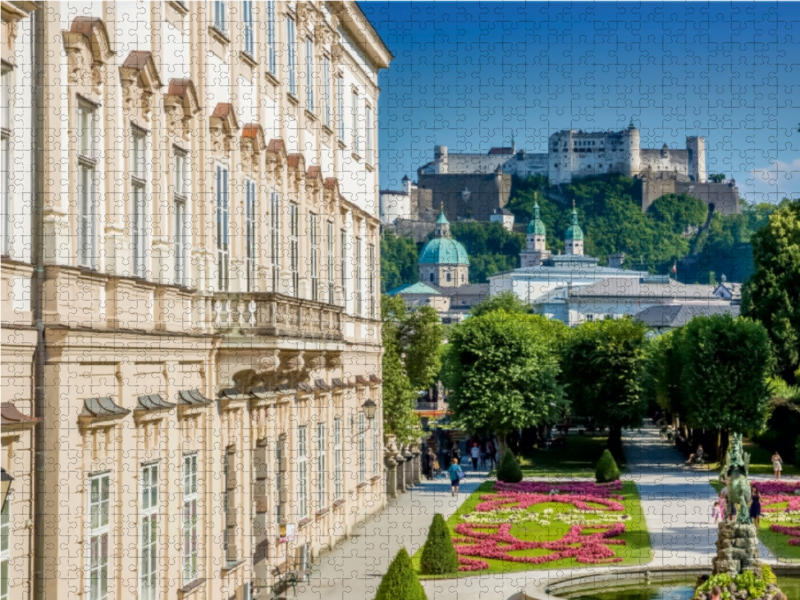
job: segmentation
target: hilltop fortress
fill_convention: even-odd
[[[637,194],[644,211],[658,197],[671,193],[687,193],[702,200],[723,214],[739,214],[739,195],[734,180],[719,183],[709,182],[706,164],[706,141],[704,137],[688,136],[685,149],[671,149],[665,144],[659,149],[641,148],[641,131],[632,124],[622,131],[585,132],[580,130],[562,130],[549,136],[547,153],[529,153],[514,146],[491,148],[488,153],[450,153],[446,146],[434,145],[434,159],[417,170],[417,183],[404,177],[402,191],[382,190],[381,195],[381,218],[385,224],[394,224],[398,218],[413,221],[433,221],[441,205],[449,220],[472,219],[483,221],[502,220],[503,211],[510,197],[512,175],[522,176],[546,175],[551,185],[568,184],[575,178],[617,173],[637,179]]]

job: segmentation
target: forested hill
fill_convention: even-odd
[[[714,213],[708,223],[707,207],[702,201],[684,194],[664,196],[655,201],[644,214],[634,196],[634,180],[620,175],[582,178],[568,185],[549,188],[545,177],[533,177],[523,180],[515,178],[508,207],[516,216],[515,232],[506,231],[498,223],[470,222],[451,222],[452,234],[466,247],[470,257],[470,279],[472,283],[483,282],[494,273],[519,266],[519,253],[525,246],[525,227],[531,217],[534,203],[538,200],[541,217],[546,227],[548,248],[555,253],[564,251],[564,235],[571,218],[571,199],[575,200],[581,226],[585,236],[585,252],[600,259],[602,265],[613,252],[625,252],[627,267],[665,274],[678,260],[678,279],[691,283],[716,281],[724,274],[729,281],[743,282],[752,270],[752,254],[749,242],[752,232],[764,225],[775,206],[770,204],[749,205],[742,200],[742,214],[727,216]],[[388,232],[382,237],[382,288],[387,291],[406,283],[417,282],[417,256],[422,245]]]

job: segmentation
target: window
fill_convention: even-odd
[[[365,435],[365,415],[363,411],[358,413],[357,451],[358,449],[358,479],[359,483],[363,483],[366,479],[366,458]]]
[[[322,61],[323,72],[322,75],[323,105],[324,113],[323,115],[324,123],[329,126],[331,125],[330,85],[330,60],[327,56],[323,56]]]
[[[77,120],[78,181],[77,234],[77,251],[78,265],[90,268],[96,268],[96,171],[98,160],[96,153],[96,111],[94,107],[83,101],[79,101]]]
[[[366,161],[371,164],[374,162],[373,151],[373,125],[372,108],[370,105],[366,105],[365,114],[365,151]]]
[[[450,282],[452,278],[451,273],[448,272],[446,275],[446,281],[449,282]]]
[[[141,474],[141,503],[140,524],[141,540],[140,585],[140,599],[145,600],[156,600],[158,596],[157,562],[158,558],[158,506],[159,502],[158,485],[158,464],[150,464],[142,467]]]
[[[316,301],[320,301],[319,278],[319,262],[320,258],[319,239],[319,230],[318,215],[314,214],[310,214],[310,230],[311,252],[311,282],[312,300]]]
[[[284,454],[284,449],[286,442],[286,435],[280,435],[278,439],[278,443],[276,447],[276,483],[275,487],[276,495],[276,500],[275,504],[276,510],[276,520],[279,526],[285,514],[284,508],[285,496],[285,477]]]
[[[356,286],[357,314],[362,317],[364,313],[363,290],[363,241],[359,237],[356,242]]]
[[[369,308],[369,314],[371,318],[376,318],[376,301],[375,288],[376,266],[375,245],[371,243],[368,247],[368,286]]]
[[[327,224],[327,265],[328,287],[328,304],[334,304],[335,298],[335,291],[334,276],[335,272],[334,223],[329,221]]]
[[[297,461],[296,459],[298,488],[297,499],[297,518],[302,519],[307,516],[308,506],[308,483],[307,479],[308,475],[307,454],[307,426],[298,426],[297,451]]]
[[[347,283],[349,270],[347,247],[348,242],[347,237],[347,232],[343,229],[341,232],[341,277],[342,299],[343,306],[345,306],[346,308],[348,295]]]
[[[175,284],[184,286],[188,284],[187,273],[188,238],[189,225],[186,208],[188,189],[187,180],[187,170],[188,158],[186,153],[175,147],[174,152],[174,215],[175,219],[174,258]]]
[[[275,36],[275,0],[267,0],[266,4],[267,22],[267,33],[268,71],[273,74],[276,74],[277,68],[276,43]]]
[[[89,483],[90,496],[89,501],[89,562],[88,566],[89,600],[105,600],[108,596],[108,561],[109,533],[110,477],[108,473],[90,476]]]
[[[216,211],[217,223],[216,232],[218,283],[218,291],[227,291],[229,279],[229,254],[228,249],[229,239],[229,211],[228,172],[227,168],[218,165],[216,176]]]
[[[230,474],[234,467],[234,455],[235,451],[233,447],[228,447],[223,456],[223,489],[222,493],[223,527],[222,537],[223,543],[223,556],[227,563],[235,562],[236,558],[235,541],[235,532],[231,529],[234,522],[232,518],[231,493],[232,483],[236,479]]]
[[[381,446],[378,429],[378,420],[377,415],[371,421],[372,428],[373,456],[372,476],[375,477],[380,475],[380,464]]]
[[[131,232],[132,270],[132,276],[144,278],[146,274],[147,220],[147,201],[146,197],[147,187],[147,159],[146,155],[147,133],[136,127],[132,127],[131,144],[131,162],[132,226]]]
[[[12,99],[13,89],[13,71],[3,64],[2,79],[2,97],[0,109],[2,113],[2,123],[0,123],[0,145],[2,150],[1,167],[3,171],[2,180],[2,214],[0,218],[0,254],[7,256],[10,252],[10,234],[12,225],[11,176],[10,141],[13,120]]]
[[[358,96],[356,92],[353,92],[352,97],[352,134],[353,152],[358,155],[360,153],[359,136],[359,125],[358,120],[359,116],[358,105]]]
[[[270,229],[271,241],[272,279],[272,292],[279,292],[280,272],[280,195],[276,192],[271,192],[271,199]]]
[[[11,530],[10,519],[10,506],[12,502],[10,493],[0,514],[0,600],[9,600],[9,574],[10,552],[10,534]]]
[[[226,32],[226,4],[224,1],[214,0],[214,27],[222,32]]]
[[[334,485],[335,499],[341,499],[343,496],[343,466],[342,462],[343,458],[342,449],[342,420],[338,418],[334,420]]]
[[[344,82],[343,77],[337,77],[337,113],[338,135],[340,141],[344,142],[345,136],[344,111]]]
[[[247,291],[250,292],[256,291],[257,251],[256,242],[257,238],[256,193],[255,182],[249,179],[245,181],[246,201],[246,218],[245,222],[246,244],[246,257]]]
[[[254,34],[253,21],[252,0],[245,0],[242,2],[243,20],[243,48],[245,53],[252,57],[254,56]]]
[[[315,110],[313,60],[313,43],[311,39],[306,39],[306,108],[313,113]]]
[[[326,432],[324,423],[319,423],[317,426],[317,481],[318,506],[318,510],[324,509],[327,503],[326,498],[327,491],[326,486],[327,481],[326,462]]]
[[[184,456],[183,467],[183,504],[182,549],[183,581],[184,585],[195,581],[198,577],[198,480],[198,458],[196,453]]]
[[[294,20],[287,16],[287,35],[288,57],[289,83],[289,91],[292,95],[297,96],[297,59],[296,36],[296,26]]]
[[[429,274],[429,281],[432,282],[434,281],[434,274],[435,273],[431,272]]]
[[[292,294],[297,297],[299,294],[299,205],[292,203],[290,207],[290,269],[292,281]]]

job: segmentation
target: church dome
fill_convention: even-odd
[[[577,211],[573,207],[572,216],[572,222],[571,226],[567,229],[565,239],[570,240],[583,241],[583,232],[581,228],[578,223]]]
[[[546,231],[544,223],[540,220],[540,210],[537,202],[534,207],[533,217],[529,223],[527,229],[527,235],[539,235],[546,236]]]
[[[425,244],[420,254],[418,264],[444,264],[469,265],[469,261],[467,252],[463,244],[451,238],[434,238]]]

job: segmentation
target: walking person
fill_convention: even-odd
[[[454,458],[451,465],[448,470],[450,478],[451,484],[451,495],[454,496],[458,495],[460,480],[463,478],[464,474],[459,464],[457,459]]]
[[[775,480],[780,480],[781,476],[782,466],[782,459],[779,453],[776,450],[772,457],[772,461],[774,472],[774,476]]]
[[[492,440],[487,441],[487,458],[490,464],[490,468],[493,469],[495,466],[496,449]]]
[[[749,515],[752,523],[758,528],[761,514],[761,502],[760,493],[755,485],[751,485],[751,503],[749,511]]]
[[[714,520],[715,524],[718,524],[721,517],[721,511],[720,502],[718,499],[714,504],[712,510],[712,517]]]
[[[480,450],[477,443],[473,443],[472,447],[470,451],[471,455],[471,460],[474,471],[478,471],[478,464],[480,456]]]

